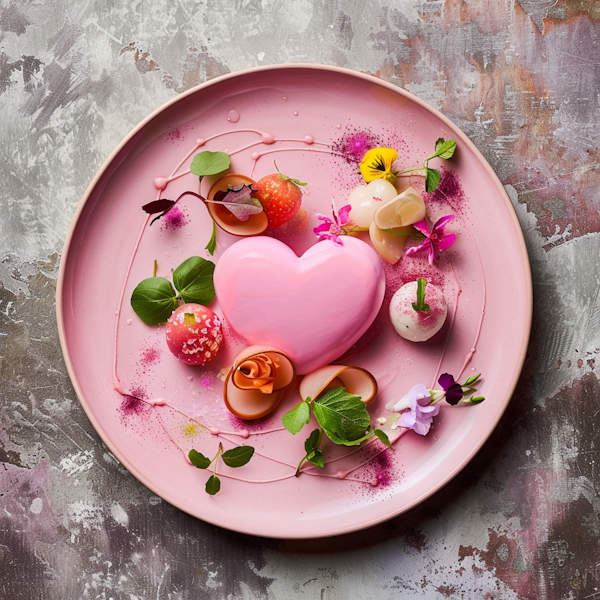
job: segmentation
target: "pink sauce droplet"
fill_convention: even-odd
[[[148,403],[154,406],[162,406],[166,405],[166,400],[163,398],[154,398],[147,400]]]
[[[198,138],[196,141],[196,146],[199,147],[203,146],[206,142],[207,141],[203,138]]]
[[[284,102],[287,102],[288,100],[288,98],[284,96],[283,99]]]
[[[154,180],[154,184],[157,189],[160,190],[164,190],[166,187],[168,183],[168,179],[163,177],[156,177]]]
[[[240,120],[240,115],[239,111],[235,110],[230,110],[227,116],[227,119],[229,122],[236,123]]]
[[[336,124],[337,129],[341,129],[342,125],[338,123],[337,126]]]
[[[275,142],[275,138],[273,134],[267,132],[263,132],[262,135],[262,142],[269,145],[274,143]]]
[[[293,112],[294,116],[298,116],[298,112],[296,111]]]
[[[314,136],[313,136],[309,134],[304,137],[304,142],[308,145],[312,145],[314,142]]]
[[[257,152],[253,152],[251,156],[251,158],[255,161],[259,159],[260,155],[261,154]]]

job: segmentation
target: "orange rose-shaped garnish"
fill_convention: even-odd
[[[266,394],[272,394],[280,359],[279,355],[262,353],[253,356],[243,361],[240,365],[236,367],[232,376],[234,385],[240,389],[251,390],[258,390]]]
[[[224,402],[228,409],[235,415],[240,418],[249,420],[264,417],[276,408],[286,393],[290,390],[295,379],[295,367],[287,355],[278,349],[264,346],[251,346],[242,351],[226,374],[224,384]]]

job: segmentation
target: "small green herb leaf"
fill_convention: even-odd
[[[330,438],[334,441],[330,434],[332,433],[345,443],[354,441],[364,437],[366,431],[370,425],[370,416],[365,404],[359,397],[348,393],[344,387],[336,387],[328,390],[313,403],[313,410],[318,422]]]
[[[131,305],[135,312],[145,323],[154,325],[166,322],[178,305],[176,298],[176,294],[171,284],[167,279],[160,277],[154,277],[143,280],[134,290],[131,299]]]
[[[426,170],[426,192],[430,193],[434,191],[438,186],[441,180],[441,175],[438,170],[427,167]]]
[[[223,152],[218,151],[216,152],[204,151],[195,155],[191,164],[190,169],[192,173],[200,177],[211,175],[215,175],[229,168],[231,161],[229,155]]]
[[[215,264],[200,257],[194,256],[189,258],[179,265],[173,274],[173,279],[175,286],[179,292],[179,296],[187,303],[196,303],[204,305],[210,304],[215,299],[215,291],[213,281],[213,276]]]
[[[478,404],[484,401],[485,399],[485,397],[479,396],[475,397],[472,397],[469,399],[470,403],[474,404]]]
[[[240,446],[224,452],[221,456],[222,460],[227,466],[236,468],[247,464],[253,456],[255,449],[250,446]]]
[[[417,302],[412,304],[413,309],[416,311],[429,311],[430,309],[429,305],[424,302],[425,298],[425,291],[427,283],[424,278],[417,278]]]
[[[212,233],[211,237],[206,247],[205,248],[209,253],[212,257],[216,249],[217,241],[217,226],[215,221],[213,219],[212,226],[213,226]]]
[[[445,159],[450,159],[453,155],[455,151],[456,147],[456,141],[452,139],[446,140],[443,138],[439,138],[436,142],[435,150],[435,154],[430,158],[439,157]]]
[[[285,428],[291,433],[295,435],[297,433],[302,429],[304,425],[309,423],[310,417],[310,409],[309,405],[306,401],[302,401],[282,417],[282,422]]]
[[[306,460],[315,466],[319,468],[324,468],[325,464],[323,456],[321,449],[317,448],[306,455]]]
[[[385,445],[391,448],[391,444],[387,435],[385,432],[379,429],[374,429],[373,434],[377,437],[378,437],[381,442]]]
[[[305,450],[308,454],[317,448],[319,444],[321,435],[320,434],[321,430],[315,429],[310,435],[305,442]]]
[[[188,456],[192,464],[198,468],[205,469],[211,464],[211,460],[195,450],[193,449],[189,452]]]
[[[220,489],[220,481],[218,477],[213,474],[208,480],[205,487],[206,492],[210,495],[214,495],[218,493]]]

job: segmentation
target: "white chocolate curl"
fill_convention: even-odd
[[[224,384],[224,401],[230,412],[242,419],[251,420],[263,417],[270,413],[277,407],[295,379],[295,368],[288,356],[280,350],[265,346],[250,346],[240,353],[227,373]]]
[[[382,230],[403,227],[416,223],[424,219],[426,214],[426,208],[422,197],[411,186],[388,202],[378,208],[374,213],[373,220],[377,227]]]
[[[299,389],[301,397],[305,400],[309,397],[315,399],[326,390],[335,387],[343,387],[350,393],[360,397],[363,402],[368,403],[374,398],[377,392],[377,384],[372,374],[360,367],[337,365],[327,365],[305,376],[300,383]]]

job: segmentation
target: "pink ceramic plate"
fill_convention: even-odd
[[[57,306],[60,337],[69,373],[82,405],[100,436],[123,465],[152,491],[184,511],[219,526],[251,534],[288,538],[329,536],[364,528],[403,513],[435,492],[467,464],[494,429],[513,393],[524,359],[530,329],[532,298],[529,266],[523,238],[513,210],[499,180],[469,139],[449,120],[404,90],[366,75],[331,67],[295,65],[255,69],[218,78],[177,97],[142,122],[110,156],[88,189],[78,209],[65,245],[59,276]],[[140,206],[158,197],[175,198],[184,190],[198,191],[198,178],[186,173],[195,151],[222,150],[232,154],[232,171],[258,178],[274,171],[273,158],[283,173],[308,182],[303,202],[309,223],[284,239],[299,254],[315,243],[316,212],[329,213],[331,197],[340,208],[360,179],[354,158],[363,143],[397,147],[402,168],[417,166],[432,153],[437,138],[455,138],[459,144],[437,195],[427,199],[431,216],[453,213],[457,241],[436,267],[430,268],[424,258],[405,258],[395,267],[385,267],[387,291],[383,309],[370,329],[347,354],[345,363],[364,367],[376,376],[380,392],[371,407],[372,417],[389,416],[384,404],[405,394],[416,383],[434,384],[440,372],[484,373],[479,391],[488,398],[481,406],[443,407],[431,433],[423,438],[409,431],[387,452],[378,454],[374,443],[358,453],[331,463],[323,472],[293,476],[294,466],[303,454],[303,443],[314,426],[293,437],[280,429],[281,417],[298,399],[294,394],[269,419],[247,425],[235,419],[223,408],[220,372],[243,346],[227,328],[225,345],[218,358],[203,368],[182,365],[167,351],[163,328],[143,325],[128,303],[136,283],[152,275],[154,260],[163,277],[190,255],[208,256],[204,249],[212,228],[203,204],[191,197],[182,202],[178,217],[149,226]],[[386,314],[390,295],[405,281],[423,275],[442,286],[449,301],[451,318],[433,341],[411,345],[394,334]],[[222,489],[214,498],[203,490],[209,474],[188,464],[183,456],[192,447],[212,457],[220,441],[227,448],[246,443],[257,449],[251,463],[235,471],[219,465]],[[237,239],[221,231],[214,261]],[[116,386],[144,400],[164,398],[166,407],[129,399],[114,390]],[[326,447],[329,462],[340,453]],[[345,480],[334,477],[340,471],[350,473]]]

